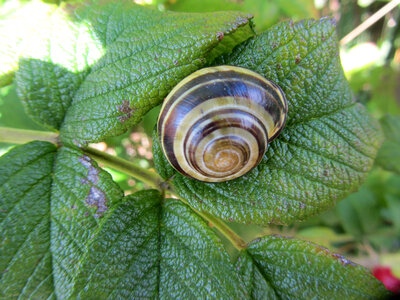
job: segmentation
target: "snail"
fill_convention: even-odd
[[[231,66],[218,66],[200,69],[182,80],[178,85],[174,87],[164,101],[158,120],[157,129],[163,151],[170,164],[179,172],[184,175],[204,182],[221,182],[231,180],[241,176],[257,166],[267,150],[268,144],[277,137],[285,124],[288,107],[285,96],[280,87],[271,81],[252,71],[244,68]]]

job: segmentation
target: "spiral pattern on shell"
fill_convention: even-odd
[[[164,101],[158,121],[158,132],[162,148],[168,160],[175,169],[184,175],[203,181],[212,182],[220,182],[230,180],[243,175],[252,169],[259,163],[266,151],[269,143],[277,136],[285,124],[287,112],[287,104],[285,96],[279,86],[254,72],[243,68],[230,66],[218,66],[199,70],[182,80],[170,93]]]

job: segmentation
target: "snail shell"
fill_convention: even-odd
[[[256,73],[244,68],[229,66],[219,66],[201,69],[185,78],[172,90],[163,103],[158,121],[158,132],[163,151],[171,165],[182,174],[205,182],[221,182],[233,179],[243,175],[252,169],[259,163],[266,151],[269,143],[276,137],[284,126],[287,113],[287,102],[284,94],[280,87]]]

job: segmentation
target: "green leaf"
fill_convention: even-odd
[[[367,234],[376,231],[382,221],[380,215],[379,205],[377,200],[371,190],[366,187],[362,187],[358,192],[349,196],[335,207],[335,209],[345,231],[351,234],[356,238],[360,239]]]
[[[242,281],[245,283],[247,292],[251,299],[280,299],[268,279],[266,279],[247,251],[243,251],[238,258],[237,264],[237,268],[242,278]]]
[[[400,174],[400,116],[395,116],[387,115],[381,119],[380,122],[384,132],[385,140],[380,149],[378,155],[376,159],[376,163],[383,168],[390,171]]]
[[[245,298],[245,291],[233,266],[220,241],[206,223],[187,206],[175,200],[166,200],[161,208],[160,203],[160,195],[154,191],[145,191],[129,196],[115,210],[112,217],[101,229],[86,255],[82,260],[83,264],[80,272],[76,279],[74,295],[84,299],[91,298],[159,298],[196,299],[202,298],[225,299]],[[104,279],[108,280],[106,285]]]
[[[237,299],[246,297],[246,291],[222,243],[206,222],[187,206],[173,199],[162,201],[160,193],[155,191],[145,191],[123,198],[122,192],[107,173],[99,168],[97,164],[79,150],[63,147],[57,153],[54,145],[43,142],[33,142],[15,148],[0,159],[0,231],[2,238],[0,248],[2,255],[0,266],[2,298],[40,298],[55,297],[65,299],[72,297],[88,298],[151,297],[202,298],[209,297],[214,298]]]
[[[0,73],[0,84],[10,78],[16,69],[16,79],[18,86],[18,92],[28,114],[40,124],[52,129],[59,129],[68,108],[77,89],[84,78],[89,66],[99,59],[103,52],[102,46],[88,24],[82,20],[72,20],[70,5],[63,5],[59,8],[55,5],[48,5],[39,0],[16,4],[17,1],[9,1],[13,10],[3,14],[4,18],[0,22],[0,42],[7,47],[1,48],[0,55],[1,68]]]
[[[87,72],[72,73],[65,68],[55,64],[36,59],[30,59],[22,58],[19,62],[19,68],[16,74],[16,80],[18,88],[18,94],[25,108],[26,113],[34,119],[38,123],[50,129],[59,129],[63,121],[65,114],[73,100],[74,95],[77,89],[80,85]]]
[[[331,252],[327,249],[308,242],[276,236],[267,236],[251,244],[247,250],[258,270],[266,280],[270,282],[276,293],[280,299],[380,299],[388,293],[382,283],[372,276],[368,270],[361,266],[356,264],[337,254]]]
[[[62,142],[83,145],[123,133],[141,120],[142,116],[153,107],[158,105],[175,84],[187,75],[208,63],[221,54],[228,52],[235,46],[253,35],[251,16],[243,13],[180,14],[169,12],[162,12],[134,4],[128,1],[108,2],[89,1],[90,5],[61,3],[59,7],[45,4],[39,1],[34,1],[23,5],[11,13],[6,14],[0,25],[4,34],[0,36],[0,41],[11,46],[0,52],[0,57],[8,67],[2,74],[7,77],[13,70],[19,67],[16,76],[19,88],[19,93],[29,114],[38,122],[50,128],[61,129]],[[26,24],[33,11],[35,15],[31,25]],[[16,25],[19,25],[15,36],[10,35]]]
[[[303,220],[330,208],[361,185],[371,167],[382,139],[379,126],[362,105],[354,102],[347,82],[341,68],[333,19],[325,18],[317,21],[307,20],[298,23],[284,22],[237,47],[232,54],[224,57],[217,63],[241,66],[255,71],[278,84],[287,96],[289,110],[286,126],[279,137],[271,143],[266,155],[257,167],[242,177],[228,182],[215,184],[196,181],[175,173],[173,179],[177,193],[189,202],[195,209],[202,210],[229,221],[263,224],[272,223],[289,223],[295,220]],[[165,161],[162,153],[155,153],[157,170],[163,175],[171,175],[170,171],[164,171]],[[161,151],[155,138],[154,152]]]
[[[43,142],[34,142],[15,148],[0,158],[0,188],[1,222],[0,229],[2,234],[1,253],[6,255],[1,261],[1,275],[0,285],[4,296],[13,298],[22,297],[46,298],[51,295],[66,298],[70,295],[74,277],[80,265],[81,256],[87,251],[87,245],[95,236],[95,232],[105,221],[115,205],[122,199],[123,193],[112,180],[110,175],[98,167],[97,164],[79,150],[63,147],[57,153],[54,145]]]
[[[140,297],[189,299],[207,298],[228,299],[261,298],[276,299],[293,297],[299,299],[335,294],[346,299],[358,296],[365,298],[383,295],[385,291],[382,285],[363,269],[342,257],[308,243],[274,237],[266,237],[251,244],[248,250],[241,252],[239,262],[234,266],[221,241],[208,223],[186,205],[174,199],[163,200],[158,191],[143,191],[123,198],[120,189],[111,179],[110,175],[99,168],[96,163],[77,149],[63,147],[57,152],[53,145],[43,142],[33,142],[15,148],[0,159],[0,208],[2,241],[0,248],[6,259],[1,260],[2,275],[0,282],[3,298],[97,298],[136,298]]]
[[[82,259],[83,263],[76,280],[74,288],[74,297],[84,298],[124,298],[128,297],[133,298],[145,297],[150,298],[156,298],[158,286],[160,245],[159,244],[160,239],[161,195],[155,191],[147,191],[128,196],[114,211],[112,216],[99,231],[96,237],[92,242],[89,250]],[[106,285],[104,279],[108,280]]]
[[[184,14],[164,13],[128,3],[111,3],[98,7],[91,5],[89,18],[91,25],[105,47],[105,54],[95,63],[75,94],[72,105],[66,115],[61,131],[61,139],[67,143],[84,144],[120,134],[137,123],[147,111],[159,104],[176,83],[186,76],[204,65],[215,56],[230,49],[235,45],[251,36],[249,25],[249,16],[237,13]],[[233,32],[238,32],[234,38],[229,37]],[[221,39],[228,42],[221,43]]]
[[[0,298],[4,299],[29,298],[52,298],[54,294],[52,268],[52,259],[50,249],[50,201],[51,195],[52,173],[56,150],[55,146],[46,142],[34,142],[16,147],[0,158],[0,251],[1,255],[0,264]]]
[[[96,236],[98,230],[106,221],[111,214],[114,206],[122,200],[124,194],[108,173],[99,168],[95,162],[79,150],[63,147],[58,151],[54,172],[51,200],[51,246],[54,282],[57,297],[66,299],[71,295],[75,276],[81,264],[81,258],[89,250],[88,245]]]

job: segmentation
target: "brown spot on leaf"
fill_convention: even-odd
[[[99,179],[98,173],[99,174],[100,172],[101,171],[93,166],[92,165],[90,169],[89,167],[88,178],[88,180],[94,184],[97,184]]]
[[[123,100],[122,104],[118,106],[117,107],[118,111],[124,115],[119,116],[118,118],[121,123],[123,123],[127,120],[131,118],[135,110],[133,107],[130,107],[130,102],[127,100]]]
[[[108,208],[106,205],[107,200],[105,195],[103,191],[101,191],[98,187],[94,186],[92,186],[89,191],[89,193],[85,200],[85,203],[90,207],[97,207],[97,211],[96,212],[95,217],[100,217]]]
[[[81,178],[80,181],[83,184],[89,184],[89,182],[96,185],[98,182],[99,178],[98,174],[100,173],[100,170],[93,166],[91,160],[88,156],[84,155],[83,156],[78,158],[78,160],[87,170],[88,168],[88,174],[87,178]]]
[[[89,168],[91,165],[91,159],[86,155],[82,155],[82,157],[79,157],[78,160],[85,168]]]
[[[355,266],[356,264],[342,256],[338,254],[334,253],[333,253],[328,249],[324,247],[317,245],[315,249],[316,249],[317,252],[323,252],[329,256],[330,256],[335,259],[339,261],[342,265],[347,266],[345,265],[350,265]]]

